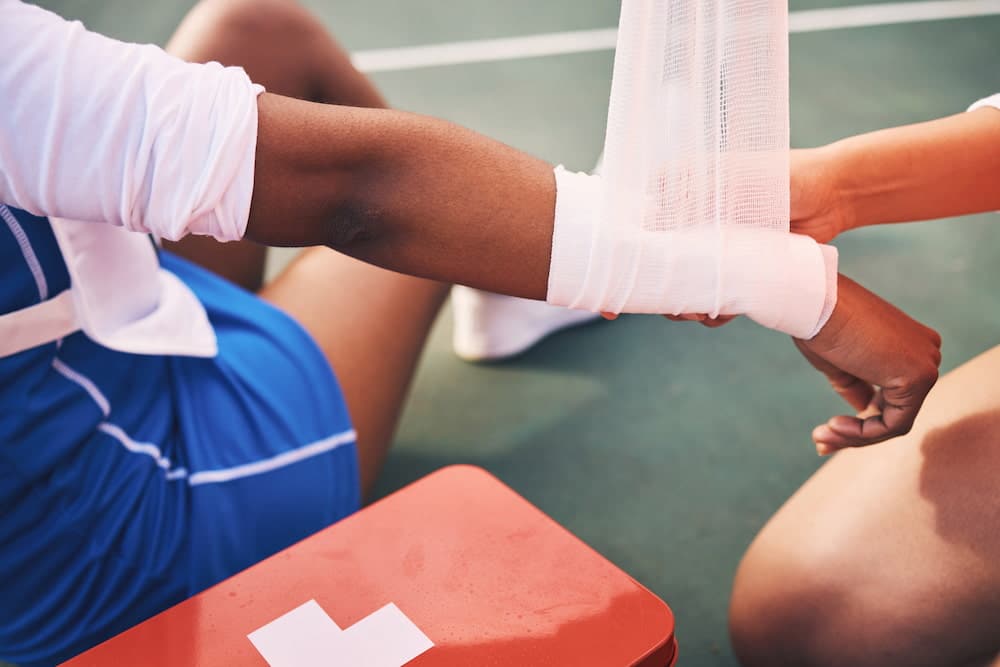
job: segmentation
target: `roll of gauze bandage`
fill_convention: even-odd
[[[557,197],[547,300],[553,304],[592,311],[673,314],[745,315],[762,325],[801,338],[812,338],[828,320],[836,300],[837,249],[822,245],[808,237],[772,229],[743,226],[694,225],[665,231],[650,231],[637,228],[626,234],[604,234],[600,227],[603,192],[602,177],[556,168]]]
[[[787,14],[786,0],[623,0],[609,109],[604,169],[600,178],[556,170],[557,200],[548,301],[569,307],[614,312],[746,314],[763,324],[803,338],[815,335],[832,312],[836,298],[836,251],[789,233],[789,158]]]

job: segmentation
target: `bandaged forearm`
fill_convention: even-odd
[[[823,327],[836,305],[836,251],[789,232],[789,120],[788,116],[787,3],[783,0],[623,0],[616,52],[601,177],[593,177],[556,168],[557,197],[547,300],[558,305],[595,311],[676,314],[746,315],[765,326],[808,339]]]
[[[754,227],[694,225],[662,231],[643,229],[641,225],[604,227],[601,223],[602,200],[605,193],[601,177],[567,171],[560,167],[555,170],[557,195],[547,300],[556,305],[593,311],[674,314],[745,315],[764,326],[806,339],[813,337],[827,322],[836,303],[837,251],[831,246],[820,245],[810,238],[778,230]]]
[[[0,0],[0,92],[5,108],[0,117],[0,201],[39,215],[112,224],[174,240],[192,232],[230,241],[244,236],[252,193],[257,129],[257,96],[261,91],[240,68],[182,62],[156,46],[123,43],[88,31],[78,22],[69,22],[45,10],[13,0]]]

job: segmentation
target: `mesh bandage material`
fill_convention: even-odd
[[[806,339],[815,334],[829,317],[835,297],[836,252],[789,232],[789,167],[787,7],[783,0],[623,0],[602,173],[598,178],[556,169],[557,201],[548,301],[568,307],[615,312],[745,314],[765,325]]]

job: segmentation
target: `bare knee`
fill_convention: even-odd
[[[233,30],[246,34],[270,34],[307,35],[317,28],[316,20],[300,5],[294,0],[201,0],[191,12],[200,16],[200,20],[210,24],[216,29]]]
[[[845,544],[838,548],[826,543],[821,548],[807,543],[776,544],[765,539],[754,544],[741,563],[734,584],[729,614],[730,635],[735,652],[745,667],[792,665],[799,667],[822,667],[849,664],[856,667],[886,667],[925,664],[911,659],[912,648],[920,643],[919,632],[920,622],[912,612],[920,607],[906,608],[907,592],[884,589],[878,578],[859,572],[852,562],[851,551],[856,545]]]
[[[969,619],[977,616],[965,605],[946,602],[939,588],[941,577],[908,571],[903,562],[884,561],[875,566],[862,555],[871,545],[846,540],[809,543],[808,535],[793,543],[774,541],[766,530],[745,555],[735,578],[729,613],[730,639],[743,667],[793,665],[800,667],[820,667],[849,664],[856,667],[913,667],[939,665],[983,666],[997,649],[995,642],[984,641]]]
[[[834,582],[823,581],[800,562],[795,562],[795,555],[768,553],[754,545],[743,560],[735,578],[729,612],[729,631],[734,650],[742,665],[749,667],[787,665],[807,666],[833,664],[828,658],[829,649],[821,639],[822,625],[833,620],[824,616],[824,608],[839,595]]]
[[[248,60],[253,63],[256,54],[271,60],[284,54],[300,52],[325,36],[325,29],[312,15],[294,0],[201,0],[188,14],[166,48],[182,58],[197,61],[216,60],[225,65],[246,65]]]
[[[187,16],[167,46],[167,50],[182,58],[196,62],[217,61],[225,65],[242,66],[253,81],[262,84],[272,93],[329,104],[371,107],[385,107],[386,102],[368,79],[354,67],[347,53],[333,38],[321,21],[294,0],[202,0]]]
[[[811,543],[807,534],[798,541],[780,541],[765,533],[750,548],[737,572],[729,612],[730,635],[735,652],[745,667],[792,665],[799,667],[821,667],[849,664],[856,667],[885,667],[942,664],[922,660],[931,628],[923,611],[927,606],[918,591],[899,586],[891,578],[869,571],[857,552],[864,546],[847,541]]]

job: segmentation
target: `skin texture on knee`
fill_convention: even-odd
[[[892,666],[987,665],[1000,648],[995,619],[1000,618],[1000,503],[995,474],[1000,468],[1000,348],[996,348],[947,375],[932,393],[911,434],[874,448],[840,453],[801,488],[762,530],[743,559],[735,580],[730,613],[731,634],[735,650],[745,665],[865,665]]]

